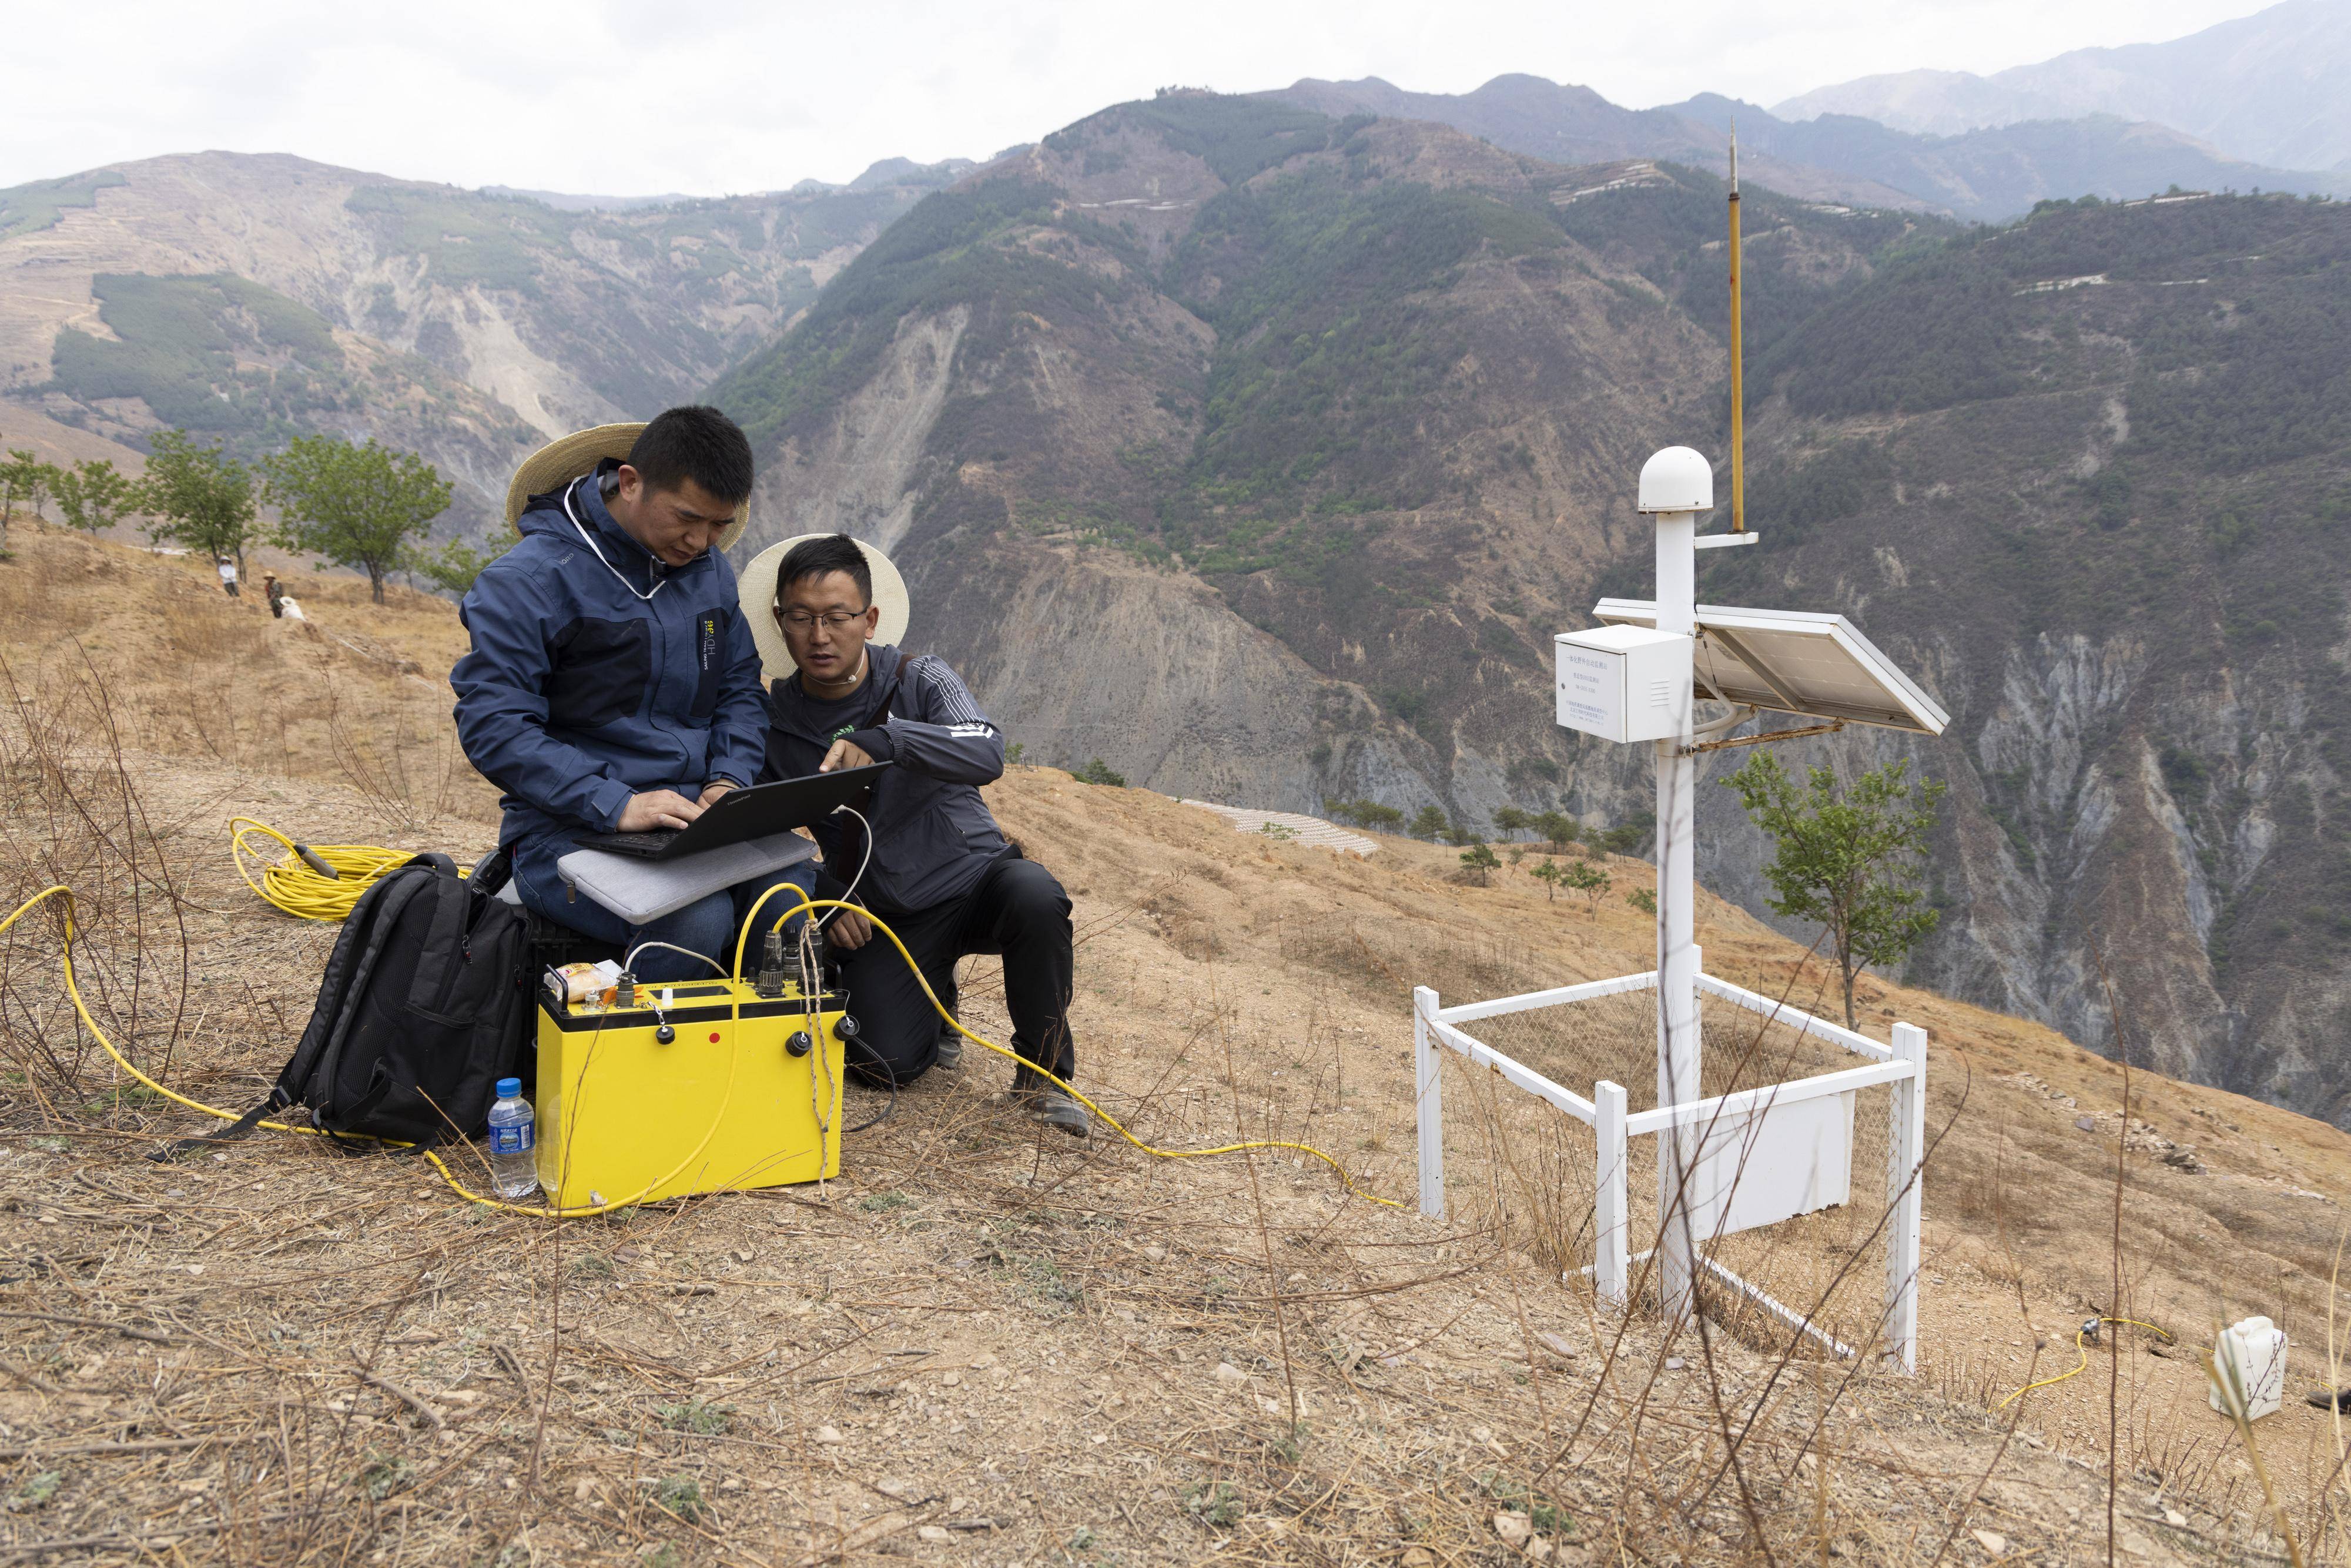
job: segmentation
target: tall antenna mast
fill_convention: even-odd
[[[1736,535],[1745,533],[1743,496],[1743,340],[1741,312],[1741,234],[1735,118],[1731,123],[1729,145],[1729,189],[1728,200],[1729,310],[1729,315],[1730,382],[1731,530]]]

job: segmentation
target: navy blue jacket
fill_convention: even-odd
[[[535,497],[519,520],[522,540],[485,569],[462,604],[473,647],[452,669],[456,724],[465,753],[479,772],[504,791],[501,847],[540,835],[614,831],[631,795],[664,787],[693,798],[713,779],[749,784],[761,766],[767,717],[758,651],[738,607],[736,572],[716,550],[678,570],[666,568],[628,535],[606,509],[592,475],[569,487],[569,504],[604,559],[602,563],[564,508],[564,494]]]
[[[894,646],[868,644],[868,677],[850,696],[828,703],[809,696],[797,674],[773,685],[763,782],[813,774],[834,739],[847,737],[875,758],[895,764],[880,777],[862,810],[874,832],[872,857],[857,889],[860,902],[886,915],[927,908],[966,895],[1008,846],[977,788],[1002,776],[1005,764],[1004,738],[950,666],[935,655],[909,656]],[[858,873],[864,840],[852,819],[831,815],[813,827],[828,872],[844,883]],[[791,879],[812,885],[812,873]]]

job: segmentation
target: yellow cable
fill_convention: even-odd
[[[23,903],[0,924],[0,934],[5,934],[28,912],[52,897],[64,897],[64,929],[61,962],[69,998],[79,1019],[109,1055],[138,1082],[169,1100],[199,1113],[234,1123],[239,1113],[211,1106],[173,1092],[140,1071],[112,1044],[89,1010],[78,988],[71,958],[73,894],[66,884],[54,884]],[[626,1198],[598,1205],[569,1208],[514,1204],[478,1194],[465,1186],[434,1150],[420,1151],[455,1191],[469,1200],[499,1210],[539,1218],[587,1218],[633,1206],[687,1167],[714,1136],[732,1095],[740,1045],[732,1046],[728,1081],[718,1112],[703,1138],[676,1166]],[[264,1119],[256,1125],[272,1130],[326,1136],[324,1129]],[[413,1147],[407,1142],[359,1134],[388,1147]],[[739,1025],[739,998],[735,1004]]]
[[[1156,1157],[1175,1159],[1226,1155],[1257,1149],[1295,1151],[1310,1155],[1330,1166],[1349,1191],[1387,1207],[1405,1207],[1402,1203],[1361,1191],[1337,1160],[1310,1145],[1284,1140],[1252,1140],[1196,1150],[1168,1150],[1152,1145],[1136,1137],[1119,1121],[1065,1080],[1013,1051],[967,1029],[939,1001],[907,947],[890,926],[866,908],[841,900],[809,901],[803,893],[799,907],[787,911],[776,920],[777,927],[795,914],[828,908],[853,910],[891,940],[940,1018],[965,1038],[1029,1070],[1054,1083],[1106,1123],[1132,1145]],[[752,922],[747,917],[743,933],[738,935],[737,965],[739,972],[743,945]],[[755,904],[750,915],[755,919],[759,906]]]
[[[414,852],[371,846],[347,845],[305,846],[254,818],[232,818],[232,857],[241,876],[260,898],[287,914],[310,920],[337,921],[346,918],[360,897],[380,876],[414,859]],[[247,839],[256,834],[274,840],[286,850],[284,859],[266,862]],[[320,873],[300,857],[306,849],[339,873],[333,879]],[[262,868],[258,882],[246,862],[248,856]]]
[[[1138,1149],[1157,1158],[1204,1158],[1259,1149],[1294,1151],[1322,1161],[1338,1176],[1346,1190],[1386,1207],[1402,1207],[1404,1204],[1361,1190],[1340,1163],[1313,1145],[1285,1140],[1249,1140],[1195,1150],[1168,1150],[1139,1139],[1098,1103],[1055,1073],[967,1029],[938,999],[906,946],[887,924],[861,906],[839,900],[812,900],[788,882],[764,890],[739,928],[731,978],[739,984],[748,934],[767,899],[787,891],[800,901],[776,919],[776,929],[793,915],[831,908],[854,910],[891,941],[939,1017],[967,1040],[1032,1071],[1070,1094]],[[503,1212],[546,1218],[588,1218],[631,1207],[684,1170],[714,1137],[732,1096],[739,1057],[739,993],[731,993],[730,1062],[726,1091],[705,1134],[677,1166],[625,1199],[576,1207],[512,1203],[476,1193],[464,1185],[432,1149],[421,1151],[448,1186],[466,1200]],[[238,1114],[204,1104],[172,1091],[138,1070],[110,1040],[84,1004],[71,964],[73,894],[65,884],[55,884],[23,903],[0,925],[2,935],[43,901],[63,895],[65,929],[61,961],[69,998],[82,1022],[116,1063],[143,1086],[183,1106],[232,1123]],[[318,851],[334,865],[373,865],[368,882],[413,855],[360,846],[331,846]],[[270,867],[257,885],[238,859],[238,870],[260,897],[303,918],[340,919],[344,914],[308,913],[265,892],[270,875],[292,861]],[[321,1129],[264,1120],[256,1124],[273,1130],[325,1135]],[[249,818],[240,821],[293,849],[293,841]],[[299,875],[329,890],[340,885],[306,869]],[[316,890],[304,890],[300,901],[323,909]],[[413,1146],[398,1140],[376,1138],[388,1146]],[[232,840],[236,849],[244,849],[242,830]],[[280,891],[293,894],[295,873]]]
[[[2076,1367],[2056,1376],[2029,1384],[2009,1395],[1994,1408],[1996,1412],[2027,1393],[2064,1381],[2086,1369],[2088,1364],[2085,1338],[2088,1331],[2085,1325],[2076,1333],[2076,1345],[2080,1360]],[[2101,1316],[2097,1322],[2141,1327],[2162,1335],[2168,1343],[2174,1338],[2168,1332],[2150,1323],[2130,1319]]]

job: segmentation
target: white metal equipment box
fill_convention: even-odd
[[[1559,725],[1621,744],[1677,737],[1687,733],[1691,715],[1694,639],[1687,635],[1630,625],[1610,625],[1590,630],[1556,636],[1557,718]]]

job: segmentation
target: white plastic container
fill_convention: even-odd
[[[2210,1404],[2215,1411],[2233,1416],[2241,1390],[2247,1420],[2257,1420],[2276,1411],[2281,1405],[2288,1352],[2288,1336],[2265,1316],[2249,1317],[2222,1331],[2214,1348],[2218,1377],[2208,1378]]]

